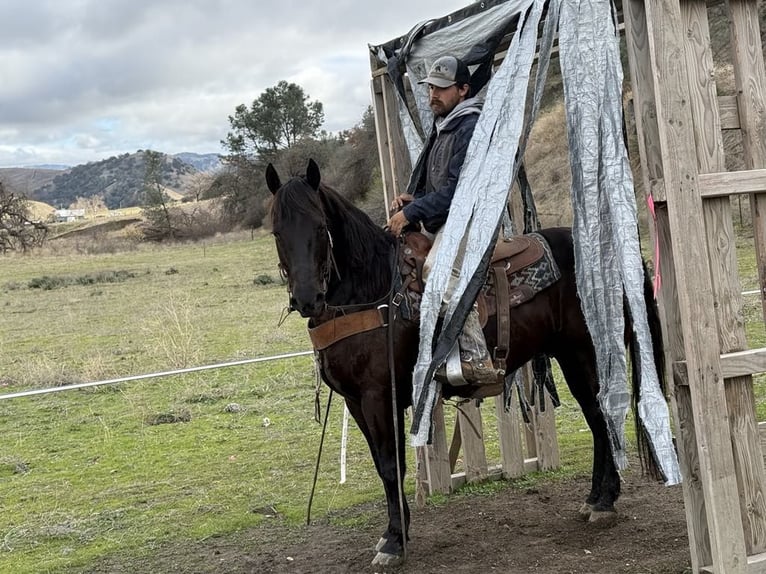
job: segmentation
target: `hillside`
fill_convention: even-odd
[[[7,189],[15,193],[30,197],[34,191],[52,182],[54,178],[62,174],[62,170],[54,169],[32,168],[0,168],[0,180]]]
[[[66,207],[79,198],[88,198],[100,195],[109,209],[114,209],[141,205],[146,171],[145,152],[139,151],[132,154],[125,154],[109,158],[105,160],[76,166],[65,172],[57,172],[56,176],[48,183],[27,193],[29,198],[48,203],[56,207]],[[169,195],[184,194],[188,180],[199,170],[179,159],[163,154],[163,161],[161,171],[161,183],[168,189]]]

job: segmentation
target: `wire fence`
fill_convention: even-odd
[[[115,378],[98,381],[22,391],[0,395],[0,400],[5,400],[79,389],[89,388],[120,383],[191,373],[215,369],[224,368],[291,358],[309,355],[313,355],[314,351],[304,351],[278,355],[233,361],[152,373]]]

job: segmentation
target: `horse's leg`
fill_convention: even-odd
[[[581,517],[592,522],[612,522],[616,514],[614,505],[620,493],[620,478],[613,460],[606,422],[597,399],[598,387],[598,378],[595,357],[590,351],[585,353],[572,351],[572,346],[567,352],[557,353],[556,358],[574,398],[578,401],[593,437],[593,456],[592,487],[584,505],[580,510]]]
[[[373,561],[373,565],[394,566],[404,561],[404,537],[409,529],[410,515],[407,501],[403,494],[403,480],[406,469],[404,434],[404,409],[398,408],[398,426],[401,476],[397,478],[396,449],[396,438],[393,428],[393,418],[390,397],[384,397],[379,393],[365,393],[360,403],[347,402],[349,410],[366,438],[378,473],[383,483],[386,497],[389,521],[388,526],[375,548],[377,555]],[[400,487],[402,494],[402,501],[404,513],[404,529],[402,525],[402,519],[400,505]]]

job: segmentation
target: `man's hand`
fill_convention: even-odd
[[[398,211],[388,220],[387,225],[390,233],[396,237],[400,235],[402,231],[409,223],[409,222],[402,211]]]
[[[389,213],[393,213],[399,210],[404,206],[414,200],[414,196],[410,194],[400,194],[394,198],[391,204]]]

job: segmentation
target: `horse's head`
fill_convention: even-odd
[[[304,318],[317,317],[325,310],[327,290],[333,265],[332,241],[320,195],[320,171],[314,160],[309,160],[305,177],[294,177],[283,185],[273,165],[269,164],[266,170],[266,180],[269,189],[274,195],[271,211],[272,232],[275,238],[280,268],[287,278],[290,294],[290,310],[297,310]]]

